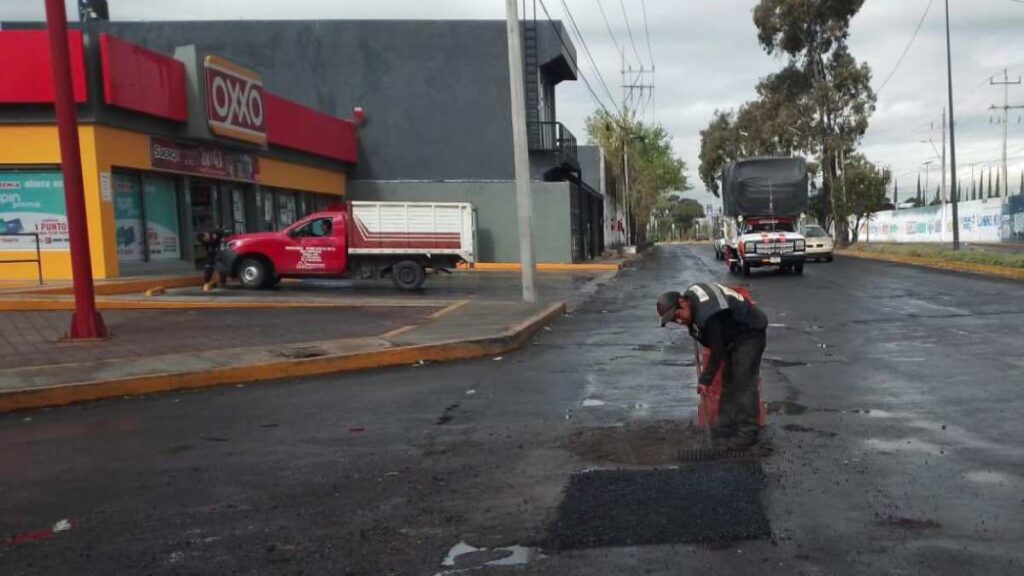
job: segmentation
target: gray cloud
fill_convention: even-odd
[[[753,97],[758,78],[781,66],[782,62],[765,54],[757,44],[751,13],[757,0],[722,0],[708,1],[646,0],[656,73],[655,116],[674,137],[674,148],[687,161],[697,197],[707,201],[696,175],[699,134],[715,109],[732,109]],[[987,107],[1002,102],[1002,91],[988,85],[988,78],[1009,66],[1016,75],[1024,72],[1024,5],[1006,0],[951,0],[955,98],[957,113],[959,173],[966,178],[972,168],[997,166],[1001,153],[1002,127],[989,121],[994,117]],[[943,0],[935,0],[920,34],[897,74],[880,95],[877,110],[863,148],[874,161],[892,166],[905,191],[913,186],[922,163],[935,156],[930,145],[919,140],[942,141],[939,127],[946,96]],[[175,19],[438,18],[504,18],[504,3],[498,0],[291,0],[284,2],[241,0],[177,0],[110,0],[112,18],[119,20]],[[872,65],[876,89],[895,64],[929,0],[868,0],[853,24],[850,41],[855,57]],[[620,59],[597,8],[597,0],[566,0],[616,101],[621,97]],[[581,81],[561,85],[558,96],[560,118],[579,136],[584,138],[584,118],[597,107]],[[0,20],[42,19],[41,0],[4,0],[0,8]],[[1024,124],[1017,123],[1024,110],[1011,114],[1010,145],[1015,184],[1024,165]],[[616,38],[626,45],[626,59],[637,67],[618,0],[602,0]],[[642,61],[649,66],[640,0],[624,0]],[[580,67],[607,105],[612,105],[579,45]],[[545,0],[552,17],[566,20],[559,0]],[[1011,88],[1011,103],[1024,104],[1024,87]],[[68,10],[73,13],[75,2],[67,0]]]

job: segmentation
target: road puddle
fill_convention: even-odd
[[[936,456],[944,454],[945,450],[941,447],[937,445],[917,439],[892,439],[866,439],[865,444],[878,451],[891,453],[902,452],[917,452]]]
[[[999,472],[988,470],[976,470],[966,474],[965,479],[970,482],[983,485],[990,486],[996,485],[1000,486],[1007,485],[1016,485],[1018,482],[1017,478],[1011,475]]]
[[[765,357],[764,361],[770,365],[777,368],[800,367],[808,366],[808,363],[799,361],[792,361],[779,358],[769,357]]]

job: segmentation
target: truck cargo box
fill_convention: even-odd
[[[723,211],[726,216],[742,216],[746,217],[763,216],[798,216],[807,211],[809,182],[806,160],[798,157],[785,157],[783,158],[756,158],[733,162],[723,171]]]
[[[430,254],[456,254],[469,264],[475,262],[474,243],[474,219],[472,205],[468,203],[394,202],[352,201],[351,206],[351,217],[352,221],[350,254],[375,254],[406,253],[412,251]]]

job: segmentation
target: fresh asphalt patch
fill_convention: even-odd
[[[553,521],[549,524],[544,548],[552,550],[570,550],[607,547],[695,543],[717,545],[738,541],[770,538],[770,525],[760,498],[766,478],[757,460],[730,460],[686,465],[669,469],[627,470],[593,470],[580,472],[571,476]]]

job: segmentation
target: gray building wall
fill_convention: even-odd
[[[320,21],[99,22],[96,28],[165,54],[172,54],[175,47],[194,44],[200,52],[221,56],[261,72],[266,89],[338,117],[350,117],[354,106],[363,106],[368,122],[359,131],[360,161],[350,173],[353,180],[511,180],[513,176],[507,48],[504,20],[461,21],[441,20],[419,21],[326,20]],[[576,78],[568,62],[575,62],[575,54],[563,47],[551,25],[538,26],[538,60],[550,71],[562,71],[563,79]],[[561,23],[555,23],[564,38],[569,38]]]
[[[601,175],[602,165],[601,158],[602,152],[600,147],[592,145],[578,146],[578,159],[580,166],[582,182],[600,194],[605,194],[602,188]]]
[[[364,200],[387,201],[408,201],[415,198],[428,198],[432,201],[472,202],[476,213],[478,262],[519,262],[519,255],[514,182],[405,182],[353,181],[349,184],[352,196]],[[570,216],[570,184],[566,182],[533,182],[533,226],[536,257],[538,262],[572,263],[569,228]]]

